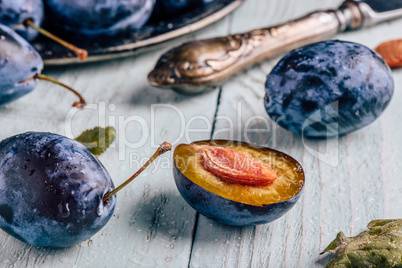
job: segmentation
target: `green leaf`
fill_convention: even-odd
[[[328,245],[328,246],[321,254],[327,252],[336,253],[335,257],[328,263],[326,267],[335,267],[339,268],[354,267],[383,267],[381,268],[402,266],[402,219],[396,219],[394,220],[373,220],[368,225],[369,230],[365,231],[354,237],[346,237],[341,231],[337,236],[335,240]]]
[[[115,138],[116,132],[114,128],[112,127],[100,128],[102,127],[96,127],[85,131],[75,139],[77,141],[83,144],[93,154],[98,156],[104,152],[113,142]]]

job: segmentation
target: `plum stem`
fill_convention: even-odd
[[[81,109],[86,105],[86,101],[85,100],[82,96],[81,94],[71,87],[55,79],[50,77],[43,74],[37,74],[32,78],[35,78],[48,81],[59,85],[69,90],[75,94],[79,98],[79,102],[75,102],[71,105],[80,109]]]
[[[157,158],[164,153],[171,150],[173,146],[169,143],[165,141],[157,150],[147,162],[134,174],[128,179],[119,186],[113,190],[105,194],[103,198],[103,202],[105,203],[108,199],[114,195],[128,184],[133,180],[143,171]]]
[[[84,61],[88,56],[88,54],[87,50],[79,48],[73,45],[58,37],[44,29],[35,25],[31,19],[25,20],[25,24],[33,28],[39,32],[43,35],[51,39],[65,47],[74,52],[77,56],[80,61]]]

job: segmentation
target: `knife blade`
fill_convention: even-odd
[[[320,10],[310,13],[303,17],[281,24],[261,29],[257,29],[244,33],[202,40],[196,40],[183,44],[168,51],[161,56],[148,76],[148,80],[151,85],[162,88],[170,88],[180,93],[187,94],[196,94],[215,87],[236,73],[263,59],[269,58],[288,51],[300,46],[330,38],[341,32],[373,26],[380,23],[402,17],[402,0],[346,0],[336,10]]]

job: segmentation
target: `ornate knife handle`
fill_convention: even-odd
[[[331,10],[314,12],[303,17],[283,24],[267,28],[253,30],[249,32],[222,37],[189,42],[172,49],[161,56],[154,69],[149,73],[148,80],[152,85],[164,88],[172,88],[179,92],[188,94],[197,93],[211,86],[215,86],[232,75],[263,59],[274,56],[306,44],[326,39],[347,28],[352,29],[360,27],[362,23],[361,14],[356,4],[352,2],[346,2],[337,10]]]

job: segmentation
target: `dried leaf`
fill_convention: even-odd
[[[103,153],[114,141],[116,132],[114,128],[112,127],[100,128],[102,127],[96,127],[85,131],[74,140],[78,141],[88,148],[91,153],[95,155],[99,155]]]
[[[390,67],[401,67],[402,65],[402,39],[397,39],[399,40],[392,40],[381,43],[380,45],[375,48],[375,51],[379,53]]]
[[[336,253],[336,256],[328,263],[326,267],[335,267],[339,268],[348,267],[391,267],[402,266],[402,219],[398,219],[394,220],[373,220],[368,225],[369,230],[361,233],[354,237],[346,237],[341,231],[337,236],[335,240],[328,245],[328,246],[321,254],[327,252]]]

